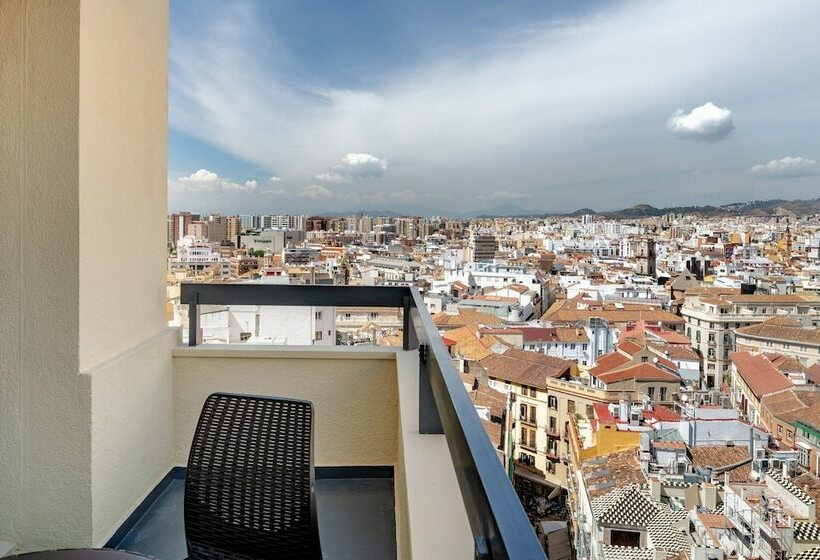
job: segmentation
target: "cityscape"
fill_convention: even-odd
[[[820,484],[820,213],[800,215],[782,210],[771,214],[710,216],[677,213],[634,219],[614,219],[595,214],[533,218],[504,217],[468,219],[380,216],[235,215],[175,213],[168,217],[168,294],[173,307],[170,323],[187,331],[186,308],[178,299],[180,282],[412,286],[420,292],[487,433],[549,558],[790,558],[820,547],[820,530],[814,512]],[[202,344],[402,345],[402,310],[368,307],[281,308],[243,305],[203,307]]]
[[[820,41],[818,0],[510,0],[347,0],[0,0],[0,560],[820,560]]]

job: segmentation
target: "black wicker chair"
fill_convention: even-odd
[[[313,406],[309,401],[218,393],[206,398],[196,429],[189,457],[185,482],[184,513],[188,553],[190,559],[322,559],[317,520],[313,455]]]

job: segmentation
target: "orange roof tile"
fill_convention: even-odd
[[[738,373],[750,390],[759,398],[771,393],[793,387],[792,383],[765,358],[762,354],[754,355],[748,352],[733,352],[730,357]]]

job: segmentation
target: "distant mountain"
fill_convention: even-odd
[[[512,204],[504,204],[484,210],[474,211],[447,211],[419,206],[401,206],[402,211],[384,210],[333,211],[315,214],[330,217],[344,217],[360,215],[389,217],[412,216],[437,216],[466,219],[471,218],[520,217],[542,217],[547,216],[578,217],[586,214],[595,215],[610,219],[637,219],[660,216],[671,213],[676,214],[691,214],[711,217],[744,215],[753,216],[798,216],[814,214],[820,214],[820,198],[804,200],[792,200],[774,199],[732,203],[719,206],[706,205],[700,206],[679,206],[658,208],[648,204],[639,204],[619,210],[607,211],[596,211],[590,208],[582,208],[572,212],[558,213],[530,209]]]
[[[315,216],[330,217],[344,217],[359,216],[382,217],[397,217],[408,215],[388,210],[357,210],[355,211],[337,211],[316,213]]]
[[[602,217],[614,219],[634,219],[660,216],[671,213],[678,214],[693,214],[712,217],[721,216],[743,215],[756,216],[776,216],[791,215],[798,216],[816,214],[820,213],[820,198],[804,200],[787,200],[777,199],[732,203],[719,206],[684,206],[657,208],[647,204],[640,204],[620,210],[596,212],[588,208],[580,209],[570,213],[556,215],[576,217],[585,214],[594,214]]]

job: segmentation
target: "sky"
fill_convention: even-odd
[[[659,206],[719,204],[769,198],[812,198],[820,196],[820,37],[820,1],[683,0],[612,2],[458,0],[244,1],[172,0],[169,79],[169,209],[234,213],[311,213],[383,210],[419,215],[560,212],[584,208],[612,210],[644,203]]]

